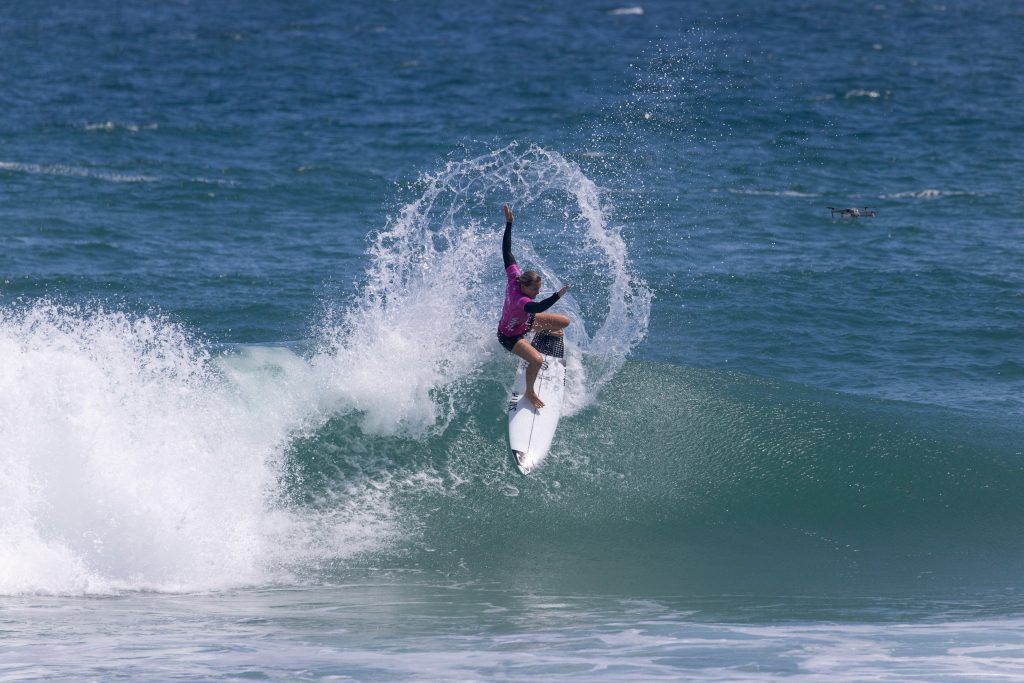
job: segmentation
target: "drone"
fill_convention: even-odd
[[[856,208],[846,208],[826,207],[830,209],[833,219],[837,213],[842,217],[847,218],[853,218],[868,217],[872,218],[876,216],[876,211],[868,207]]]

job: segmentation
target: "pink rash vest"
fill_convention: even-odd
[[[507,277],[506,295],[497,332],[504,337],[520,337],[528,331],[530,315],[543,312],[552,306],[561,297],[557,292],[540,302],[535,302],[522,291],[518,278],[522,273],[511,251],[512,222],[506,222],[502,245],[502,251]]]
[[[523,293],[517,278],[521,275],[522,271],[517,263],[513,263],[506,268],[507,280],[506,292],[501,317],[498,328],[499,333],[506,336],[521,336],[527,332],[529,315],[525,309],[526,304],[532,302],[532,299]]]

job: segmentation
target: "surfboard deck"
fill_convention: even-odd
[[[547,456],[560,418],[564,395],[566,368],[563,337],[542,332],[536,334],[531,343],[544,357],[544,362],[535,382],[535,390],[545,405],[539,411],[525,395],[527,362],[520,360],[508,401],[508,427],[510,451],[514,462],[521,473],[527,475],[536,470]]]

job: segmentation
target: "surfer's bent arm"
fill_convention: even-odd
[[[529,302],[524,305],[524,309],[527,313],[532,314],[540,313],[545,311],[553,305],[561,298],[560,294],[556,292],[540,302]]]
[[[517,262],[511,251],[512,229],[512,221],[505,222],[506,224],[502,244],[502,251],[504,266],[506,269]]]

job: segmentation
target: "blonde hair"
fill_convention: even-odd
[[[520,275],[517,279],[520,286],[529,286],[534,284],[540,282],[541,278],[540,274],[536,271],[532,270],[527,270]]]

